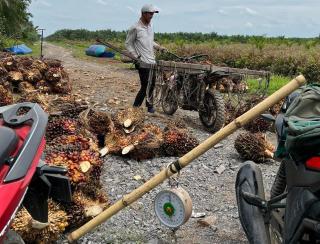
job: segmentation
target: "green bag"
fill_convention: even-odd
[[[285,145],[286,150],[293,159],[297,161],[304,161],[310,157],[316,155],[320,154],[320,86],[317,84],[312,84],[304,87],[302,89],[300,96],[295,99],[288,109],[285,115],[285,121],[287,124],[287,135]]]

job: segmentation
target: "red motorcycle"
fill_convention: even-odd
[[[48,225],[48,205],[47,201],[49,197],[59,201],[71,201],[71,195],[70,180],[64,175],[68,172],[64,168],[47,165],[43,160],[43,153],[45,146],[45,140],[44,138],[47,124],[48,116],[38,104],[30,103],[22,103],[0,107],[0,207],[0,243],[24,243],[21,237],[10,229],[10,225],[20,207],[24,206],[33,218],[33,224],[42,229]]]

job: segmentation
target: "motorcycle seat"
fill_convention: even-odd
[[[16,133],[13,129],[6,127],[0,127],[0,168],[5,162],[5,161],[16,148],[18,144],[18,137]]]

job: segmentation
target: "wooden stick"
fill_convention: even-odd
[[[125,196],[100,214],[73,232],[68,237],[68,241],[71,243],[84,235],[99,225],[104,222],[124,208],[132,203],[157,186],[177,172],[177,166],[181,169],[185,167],[195,159],[204,153],[232,133],[264,112],[269,108],[287,96],[306,82],[305,78],[301,75],[294,79],[260,103],[233,121],[186,154],[180,158],[173,164],[171,166],[164,169],[150,179],[145,183],[130,193]]]

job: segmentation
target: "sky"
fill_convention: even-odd
[[[215,32],[221,35],[257,35],[274,36],[297,37],[317,37],[320,33],[320,0],[156,0],[150,1],[134,0],[33,0],[32,1],[28,11],[33,15],[32,20],[35,26],[46,29],[44,33],[45,36],[49,35],[60,29],[77,29],[82,28],[90,30],[99,30],[108,29],[120,31],[126,30],[139,19],[141,7],[146,3],[152,3],[160,10],[160,14],[155,14],[152,23],[155,32],[201,32],[206,33]]]

